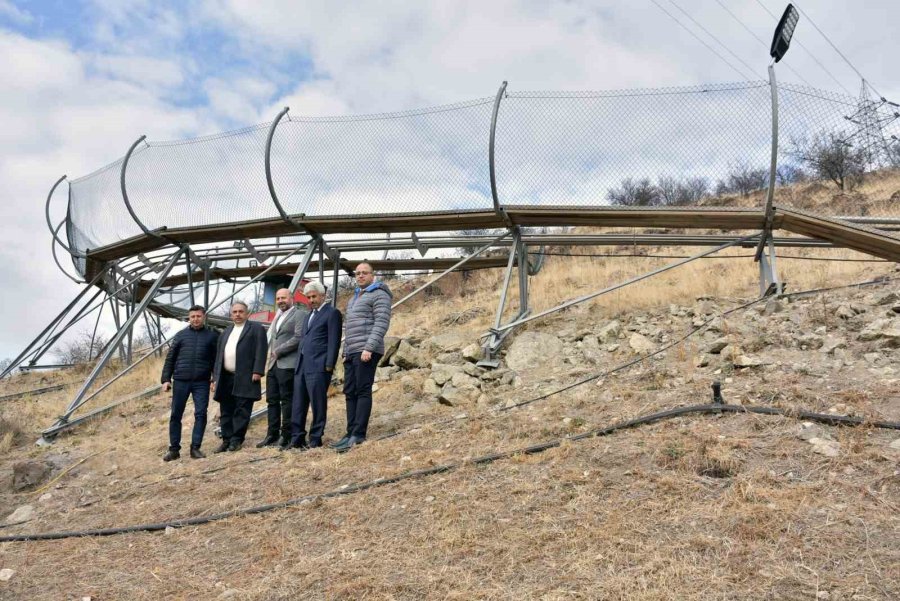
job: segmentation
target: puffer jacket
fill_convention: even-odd
[[[172,379],[184,381],[210,381],[216,358],[216,351],[219,334],[206,327],[196,330],[189,326],[180,331],[175,335],[165,360],[160,383],[170,382]]]
[[[363,289],[356,288],[354,296],[349,301],[345,315],[345,322],[343,353],[344,357],[367,350],[373,353],[384,355],[384,338],[389,328],[391,313],[392,294],[389,288],[382,282],[378,281]]]

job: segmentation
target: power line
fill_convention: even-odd
[[[723,48],[732,56],[736,59],[753,73],[755,73],[754,68],[747,63],[739,56],[731,50],[714,35],[682,8],[673,0],[669,0],[669,3],[673,5],[676,9],[686,16],[692,23],[699,28]]]
[[[768,50],[770,45],[745,24],[743,20],[736,15],[720,0],[716,0],[717,3],[753,37],[765,48]],[[786,68],[809,87],[815,87],[789,64],[785,64]]]
[[[864,85],[868,85],[881,98],[881,94],[868,81],[863,75],[850,61],[837,47],[826,34],[822,31],[805,11],[798,5],[796,6],[800,12],[811,24],[816,30],[851,68],[859,77],[863,82]]]
[[[796,39],[796,42],[816,63],[831,79],[849,95],[853,97],[853,93],[836,78],[822,63],[803,43]],[[780,19],[764,5],[761,0],[756,0],[757,4],[777,22]]]
[[[656,0],[649,0],[658,8],[705,46],[709,50],[718,57],[736,72],[745,80],[754,81],[753,77],[749,78],[723,56],[714,48],[701,38],[692,30],[685,25],[676,17],[668,11]]]

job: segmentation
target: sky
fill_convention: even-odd
[[[75,179],[119,158],[140,134],[151,140],[171,140],[215,133],[271,120],[284,105],[300,116],[350,115],[419,108],[493,96],[504,79],[512,90],[594,90],[691,85],[765,78],[774,19],[765,9],[779,16],[785,5],[771,0],[633,0],[629,1],[525,0],[349,3],[284,0],[198,0],[194,2],[128,0],[50,1],[0,0],[0,229],[0,303],[8,321],[0,331],[0,359],[14,356],[80,289],[60,273],[52,259],[43,205],[51,185],[63,174]],[[818,1],[799,3],[808,18],[801,18],[791,51],[778,67],[779,79],[857,95],[861,78],[814,28],[813,22],[882,95],[900,100],[896,65],[900,44],[893,30],[900,19],[900,4],[894,0]],[[50,207],[54,226],[65,216],[64,198],[60,196]]]

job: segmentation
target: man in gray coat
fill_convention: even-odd
[[[377,365],[384,352],[384,338],[390,325],[392,293],[384,283],[375,281],[373,269],[369,263],[363,262],[357,265],[355,275],[357,287],[347,306],[345,321],[343,354],[344,360],[344,392],[346,400],[347,422],[347,431],[345,436],[332,447],[339,451],[345,451],[365,441],[372,408],[372,389]]]
[[[264,439],[256,445],[258,448],[280,444],[287,445],[291,438],[291,416],[294,373],[298,356],[298,349],[302,336],[302,329],[296,326],[303,323],[308,312],[304,304],[294,304],[291,292],[287,287],[276,291],[275,301],[278,311],[268,331],[269,353],[267,365],[266,389],[267,411],[267,433]]]

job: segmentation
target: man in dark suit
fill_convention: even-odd
[[[235,451],[241,449],[249,424],[253,402],[261,398],[261,379],[265,371],[267,351],[266,331],[262,325],[248,320],[248,306],[240,301],[235,301],[231,308],[232,325],[228,326],[219,338],[214,371],[215,390],[214,399],[220,403],[220,424],[223,442],[214,452]]]
[[[325,287],[317,281],[305,285],[304,292],[310,303],[310,312],[301,325],[303,331],[295,374],[292,416],[292,434],[291,447],[301,449],[321,447],[326,422],[327,410],[327,393],[337,359],[340,345],[342,321],[341,313],[331,305],[325,303]],[[309,443],[307,447],[305,424],[310,405],[312,406],[312,422],[309,432]]]

